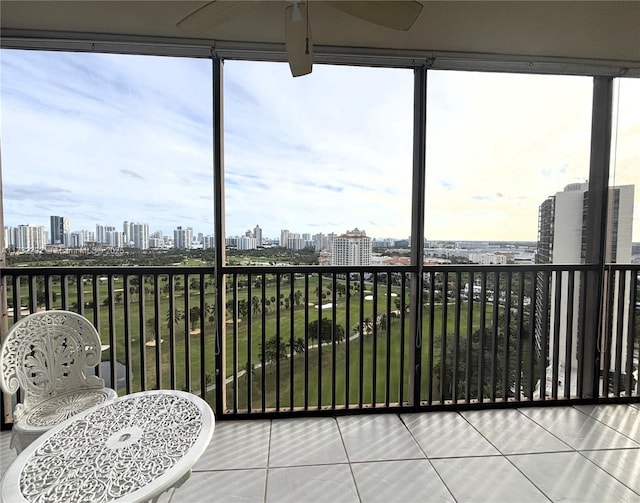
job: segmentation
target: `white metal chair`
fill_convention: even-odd
[[[0,347],[0,387],[5,392],[12,395],[21,390],[22,403],[17,404],[13,413],[13,433],[10,445],[20,452],[40,435],[76,413],[103,402],[114,400],[118,396],[114,390],[104,387],[104,381],[95,375],[85,376],[85,369],[97,366],[101,359],[101,342],[95,327],[83,316],[68,311],[54,310],[30,314],[13,325]]]

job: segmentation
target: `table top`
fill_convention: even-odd
[[[111,402],[93,407],[69,419],[42,435],[25,449],[8,468],[2,481],[3,501],[21,502],[62,501],[118,502],[145,501],[154,498],[175,485],[187,474],[209,444],[214,430],[214,415],[209,405],[196,395],[175,390],[154,390],[122,396]]]

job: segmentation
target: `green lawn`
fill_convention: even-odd
[[[252,368],[251,376],[244,374],[227,387],[227,408],[233,408],[237,388],[237,407],[241,409],[254,408],[324,407],[332,405],[390,403],[407,400],[410,344],[409,316],[387,318],[386,323],[376,326],[377,315],[398,311],[396,303],[401,294],[399,287],[378,286],[376,301],[366,298],[372,295],[371,286],[365,284],[362,292],[352,289],[348,296],[345,281],[339,280],[334,299],[332,281],[322,277],[322,292],[318,288],[320,277],[311,274],[306,285],[302,277],[283,277],[278,288],[273,275],[264,275],[265,285],[254,283],[261,275],[248,278],[245,274],[235,283],[227,282],[226,300],[237,298],[236,308],[229,302],[226,312],[226,376]],[[129,361],[132,378],[131,392],[146,388],[171,387],[199,392],[203,383],[209,388],[207,398],[213,402],[212,384],[215,373],[214,337],[215,329],[211,312],[202,317],[192,311],[204,302],[207,307],[215,304],[213,275],[208,274],[176,274],[171,281],[167,275],[160,275],[156,286],[151,275],[141,278],[130,276],[126,285],[122,277],[112,278],[113,303],[108,302],[110,281],[88,276],[82,285],[85,316],[94,321],[94,290],[99,318],[97,326],[103,342],[111,347],[103,353],[103,360],[114,358],[126,365]],[[422,367],[422,397],[431,389],[437,394],[438,380],[428,375],[428,369],[435,369],[441,358],[441,333],[452,334],[455,330],[455,310],[451,304],[447,306],[446,323],[442,304],[433,306],[433,325],[430,320],[430,307],[423,308],[423,343],[420,354]],[[323,317],[343,327],[346,337],[344,341],[317,347],[317,340],[306,334],[307,323]],[[76,277],[68,277],[63,287],[58,275],[51,280],[48,291],[54,308],[61,309],[66,295],[68,309],[79,311]],[[300,338],[306,343],[306,350],[263,366],[261,347],[278,333],[282,345],[288,345]],[[464,304],[460,312],[460,332],[465,335],[467,312]],[[473,329],[480,327],[479,308],[473,312]],[[27,289],[24,284],[20,293],[23,306],[27,303]],[[489,304],[485,315],[490,321],[492,310]],[[172,320],[168,313],[177,311],[180,316]],[[320,310],[315,307],[322,303],[332,305]],[[247,387],[251,380],[252,387],[250,400]],[[172,283],[174,293],[172,306],[170,293]],[[366,335],[359,335],[361,325]],[[125,333],[130,344],[126,348]],[[14,298],[10,287],[9,298]],[[38,292],[44,286],[36,285]],[[192,318],[182,316],[191,313]]]

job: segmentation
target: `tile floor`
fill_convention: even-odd
[[[165,494],[159,499],[163,503],[242,502],[423,502],[427,501],[488,502],[564,501],[589,502],[640,502],[640,404],[632,404],[475,411],[345,416],[336,418],[218,421],[212,442],[184,485]],[[2,472],[16,455],[8,448],[10,432],[2,432],[0,439]]]

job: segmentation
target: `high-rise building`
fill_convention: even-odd
[[[124,248],[124,237],[123,239],[124,234],[120,231],[116,231],[114,227],[111,227],[106,231],[105,236],[106,241],[104,243],[111,247],[118,248]]]
[[[575,183],[567,185],[563,191],[559,192],[543,201],[539,208],[538,229],[538,241],[536,255],[536,264],[585,264],[586,255],[587,231],[586,218],[588,206],[588,183]],[[560,297],[559,309],[555,304],[550,307],[550,316],[548,320],[537,316],[535,330],[536,348],[539,352],[543,342],[543,333],[551,333],[550,328],[559,323],[560,330],[557,341],[549,338],[549,354],[554,354],[554,345],[559,344],[559,365],[562,370],[568,364],[575,369],[572,372],[573,378],[577,377],[576,360],[582,331],[581,300],[575,293],[581,291],[581,274],[574,274],[574,285],[569,285],[569,272],[552,272],[550,290]],[[632,218],[633,214],[634,185],[609,187],[607,218],[605,260],[609,263],[631,263]],[[544,279],[541,274],[538,278],[536,305],[538,312],[542,312],[544,299],[542,295]],[[571,346],[572,362],[566,362],[566,349],[568,337],[567,322],[571,322]],[[573,299],[568,298],[570,289],[574,292]],[[613,313],[614,323],[617,323],[617,313]],[[567,320],[569,313],[573,313],[571,320]],[[627,348],[621,348],[624,354]]]
[[[78,232],[73,232],[70,234],[70,238],[69,247],[72,248],[83,248],[85,243],[85,236],[83,232],[81,231],[76,231]]]
[[[106,239],[105,234],[105,226],[100,224],[96,224],[95,239],[96,237],[95,242],[98,243],[104,243]]]
[[[9,226],[4,226],[4,245],[5,249],[12,250],[16,250],[15,241],[15,235],[14,228]]]
[[[46,240],[44,226],[40,226],[27,224],[25,225],[20,225],[14,229],[14,241],[16,249],[22,251],[38,251],[46,249]]]
[[[149,238],[150,240],[149,224],[145,223],[133,223],[129,225],[131,234],[129,240],[129,241],[133,243],[133,247],[135,248],[144,250],[149,249]]]
[[[586,218],[588,202],[588,183],[574,183],[566,186],[564,190],[546,199],[539,208],[538,241],[536,263],[575,264],[585,263],[586,243]],[[607,244],[605,258],[607,263],[631,263],[631,247],[634,189],[633,185],[609,187],[607,219]]]
[[[152,249],[159,249],[163,247],[163,241],[161,238],[155,237],[150,237],[149,240],[149,248]]]
[[[85,230],[81,230],[83,231],[79,231],[83,234],[83,238],[85,244],[90,242],[92,243],[96,241],[95,234],[93,231]]]
[[[108,226],[96,224],[96,231],[95,235],[97,244],[98,243],[110,245],[113,245],[112,240],[113,242],[113,234],[116,230],[114,226]]]
[[[301,238],[299,234],[290,234],[286,247],[291,250],[299,251],[305,248],[305,241]]]
[[[63,245],[67,244],[68,240],[68,235],[70,228],[69,220],[67,217],[59,216],[50,216],[50,244],[55,245]]]
[[[205,235],[203,238],[203,249],[214,249],[215,247],[215,240],[214,236],[210,235]]]
[[[366,233],[356,228],[338,237],[334,238],[331,247],[332,252],[331,265],[370,265],[372,251],[371,242],[371,238],[366,236]]]
[[[190,249],[191,247],[193,232],[192,228],[188,227],[189,228],[184,229],[179,225],[175,231],[174,229],[174,241],[173,246],[177,249]]]
[[[257,246],[257,242],[256,238],[247,236],[237,237],[236,244],[237,250],[247,250],[256,249]]]
[[[253,237],[255,237],[256,241],[258,247],[262,247],[263,243],[263,235],[262,230],[259,225],[256,225],[253,232]]]
[[[133,223],[128,221],[124,221],[123,224],[123,231],[124,237],[123,237],[125,245],[126,246],[128,246],[132,244],[133,240],[133,232],[132,227]]]
[[[323,250],[329,248],[329,244],[327,236],[321,233],[319,233],[312,236],[314,243],[314,249],[317,251]]]
[[[288,229],[283,229],[282,231],[281,229],[280,243],[280,247],[286,248],[288,244],[290,233]]]

